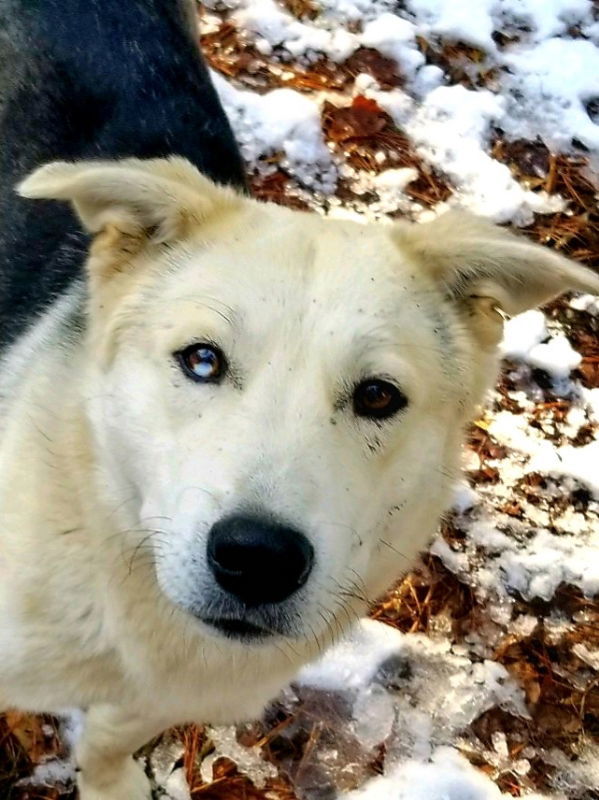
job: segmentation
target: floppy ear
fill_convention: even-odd
[[[464,212],[450,211],[431,222],[416,225],[400,224],[396,227],[395,237],[401,248],[409,253],[443,288],[445,292],[471,320],[476,333],[489,345],[497,342],[501,335],[501,315],[506,314],[511,316],[540,305],[568,290],[578,290],[599,294],[599,277],[590,270],[550,250],[483,219]]]
[[[172,241],[185,235],[192,225],[201,223],[218,209],[239,205],[242,198],[229,188],[218,186],[204,176],[186,159],[174,156],[162,159],[128,159],[113,161],[54,162],[37,169],[18,186],[19,193],[26,198],[61,200],[70,201],[85,228],[94,235],[111,228],[127,236],[144,238],[156,244]]]

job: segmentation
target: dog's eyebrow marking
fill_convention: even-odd
[[[410,295],[414,297],[416,307],[421,310],[431,323],[433,331],[440,344],[443,357],[441,360],[441,367],[444,373],[449,377],[455,377],[458,371],[457,365],[455,341],[451,331],[451,327],[443,308],[435,300],[431,303],[430,293],[426,292],[410,292]],[[416,297],[420,301],[416,303]]]
[[[199,308],[206,309],[214,313],[225,321],[230,327],[234,327],[237,321],[238,313],[234,308],[218,298],[211,295],[195,294],[179,295],[176,302],[188,302]],[[222,307],[222,311],[218,308],[214,307],[213,303],[218,304]]]

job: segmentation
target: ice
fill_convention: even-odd
[[[184,771],[179,765],[184,755],[184,747],[182,741],[178,738],[165,735],[154,749],[149,757],[151,773],[157,785],[163,789],[168,800],[190,800],[190,794]]]
[[[294,721],[279,733],[290,742],[307,737],[314,742],[299,768],[290,763],[285,767],[292,775],[300,800],[320,800],[325,797],[353,798],[372,796],[361,792],[387,792],[386,799],[403,789],[397,776],[411,770],[420,770],[431,778],[425,785],[427,790],[446,791],[448,784],[438,782],[442,767],[447,768],[446,758],[441,755],[472,722],[491,707],[498,706],[517,716],[528,717],[522,692],[503,666],[488,660],[471,660],[468,648],[453,648],[447,639],[432,640],[424,635],[407,635],[374,620],[362,620],[347,638],[324,654],[318,661],[301,671],[290,692],[285,693],[280,702]],[[385,747],[386,779],[365,782],[369,765],[381,746]],[[458,791],[477,784],[474,775],[463,775],[463,782],[450,783]],[[439,764],[439,771],[430,768]]]
[[[599,649],[590,650],[583,642],[578,642],[572,648],[572,652],[579,658],[591,667],[595,671],[599,672]]]
[[[214,745],[214,751],[202,763],[202,779],[209,784],[213,779],[212,766],[220,758],[225,757],[235,762],[240,770],[251,780],[257,788],[263,788],[268,778],[276,777],[277,773],[276,768],[262,758],[258,747],[243,747],[237,740],[235,727],[231,726],[211,727],[208,732]]]
[[[298,686],[308,686],[327,692],[343,692],[351,699],[356,730],[365,722],[371,731],[373,719],[383,732],[389,729],[392,717],[387,700],[381,698],[380,693],[383,689],[394,699],[397,728],[405,729],[411,727],[413,711],[430,715],[433,726],[430,733],[433,740],[443,741],[449,733],[461,730],[492,705],[500,705],[519,715],[527,715],[522,699],[522,692],[511,679],[503,666],[491,661],[472,663],[469,658],[452,652],[449,642],[442,640],[434,642],[424,636],[403,634],[384,624],[371,620],[362,620],[354,629],[351,636],[328,652],[317,662],[302,670],[297,679]]]

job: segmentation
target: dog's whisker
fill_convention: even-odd
[[[411,564],[411,560],[402,552],[395,546],[386,539],[379,537],[378,541],[385,546],[391,550],[402,558],[407,561]]]

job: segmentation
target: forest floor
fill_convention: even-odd
[[[565,298],[506,322],[502,376],[464,445],[464,481],[456,488],[455,505],[422,561],[372,606],[370,616],[349,639],[303,672],[261,719],[236,729],[193,726],[167,733],[140,753],[156,785],[156,796],[184,800],[490,800],[505,797],[599,800],[599,299],[586,296]],[[456,204],[519,228],[530,237],[596,268],[599,264],[599,86],[599,6],[587,0],[476,0],[469,4],[440,0],[214,0],[199,5],[203,47],[248,164],[254,191],[259,198],[338,217],[424,219]],[[0,797],[21,800],[75,798],[68,746],[75,722],[11,712],[0,719]]]

